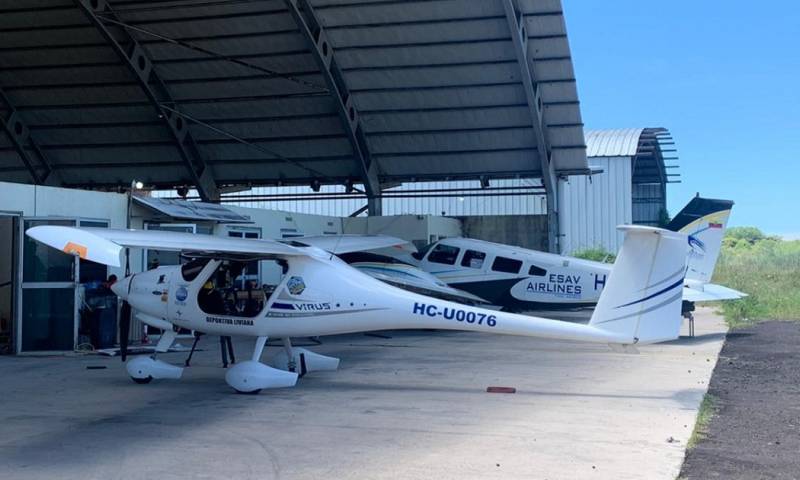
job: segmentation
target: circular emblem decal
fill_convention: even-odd
[[[175,295],[177,300],[180,301],[184,301],[186,300],[188,296],[188,292],[186,288],[182,286],[176,290],[176,294]]]
[[[288,280],[287,285],[288,290],[290,294],[295,295],[299,295],[303,292],[306,287],[302,278],[301,277],[293,276]]]

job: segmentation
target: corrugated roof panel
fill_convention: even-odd
[[[587,147],[587,157],[606,157],[633,156],[636,154],[640,137],[644,129],[642,128],[630,128],[626,129],[586,130],[585,135]]]
[[[345,85],[360,117],[359,127],[382,182],[418,176],[472,178],[483,175],[499,178],[541,174],[537,147],[503,3],[499,0],[415,0],[406,2],[367,0],[310,0],[328,39]],[[217,182],[242,181],[254,184],[326,182],[362,180],[342,116],[306,40],[283,0],[219,2],[109,0],[117,19],[133,27],[125,29],[107,17],[96,21],[125,44],[130,34],[154,62],[149,87],[166,86],[156,97],[184,114],[202,162],[211,165]],[[70,186],[85,186],[141,178],[159,187],[191,183],[191,175],[157,106],[152,104],[141,82],[76,3],[65,0],[33,0],[22,7],[8,7],[0,21],[0,82],[56,168],[73,169],[61,176]],[[520,0],[535,79],[539,81],[546,126],[556,171],[586,170],[579,108],[560,1]],[[0,146],[0,179],[17,179],[25,167],[8,144]],[[273,153],[304,164],[305,168],[274,157]]]

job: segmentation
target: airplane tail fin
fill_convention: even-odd
[[[675,339],[679,336],[681,321],[681,307],[686,258],[686,235],[658,228],[639,226],[621,226],[617,228],[626,233],[623,244],[591,319],[589,325],[615,334],[623,338],[631,338],[630,343],[648,344]]]
[[[710,282],[719,256],[726,227],[734,202],[728,200],[710,199],[697,196],[692,199],[675,217],[666,228],[670,230],[687,234],[689,245],[687,280],[703,284]]]

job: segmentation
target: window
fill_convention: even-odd
[[[190,282],[194,280],[199,274],[206,265],[210,259],[202,258],[197,258],[199,259],[194,259],[184,264],[181,268],[182,276],[185,281]]]
[[[499,256],[495,258],[495,259],[492,265],[492,270],[495,271],[509,273],[518,273],[522,266],[522,261]]]
[[[531,265],[529,269],[528,274],[534,276],[545,276],[547,273],[547,271],[535,265]]]
[[[454,265],[460,251],[459,248],[442,244],[438,244],[428,255],[428,261],[434,263],[438,263],[450,265]]]
[[[23,241],[23,281],[28,282],[74,282],[74,257],[40,243],[25,235]],[[26,230],[33,227],[43,225],[75,226],[75,220],[26,220],[24,226]]]
[[[167,265],[181,265],[184,261],[179,252],[175,251],[158,250],[154,249],[145,249],[145,269],[149,270]],[[198,225],[190,224],[145,223],[145,230],[171,231],[187,233],[199,233]]]
[[[204,284],[198,293],[198,303],[201,310],[207,314],[240,317],[254,317],[262,311],[268,297],[266,289],[258,287],[255,281],[248,281],[242,288],[237,281],[247,267],[247,263],[243,262],[226,260],[221,262]]]
[[[484,262],[486,255],[484,252],[482,252],[471,250],[466,250],[466,251],[460,265],[471,268],[478,269],[483,267]]]
[[[425,244],[424,241],[414,240],[413,242],[419,251],[412,253],[412,257],[418,260],[422,260],[430,249],[433,247],[434,243],[429,243]]]
[[[255,260],[247,263],[246,267],[238,277],[234,280],[238,287],[244,289],[247,281],[255,281],[257,284],[260,280],[259,267],[259,260]],[[259,239],[261,234],[260,230],[228,230],[228,237],[250,239]]]
[[[104,282],[107,278],[108,268],[106,265],[79,258],[79,283],[86,284],[96,282]],[[108,228],[108,222],[98,221],[87,221],[83,220],[78,224],[82,227],[101,228]]]

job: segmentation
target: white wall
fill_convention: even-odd
[[[615,254],[622,243],[622,236],[616,229],[617,225],[632,223],[632,214],[631,157],[595,157],[590,159],[592,166],[602,168],[603,172],[592,176],[569,176],[566,181],[561,180],[559,194],[559,210],[562,253],[569,254],[576,251],[588,248],[601,247]]]
[[[341,218],[333,216],[324,216],[256,208],[249,208],[226,204],[225,207],[229,208],[237,213],[250,218],[253,224],[239,224],[244,227],[258,227],[262,229],[262,238],[280,239],[288,235],[307,235],[338,234],[342,232]],[[228,227],[236,226],[236,224],[218,226],[214,233],[227,235]]]
[[[419,197],[417,193],[411,193],[417,198],[383,198],[382,203],[384,216],[414,214],[439,216],[496,215],[517,215],[546,213],[545,195],[516,195],[471,197],[466,194],[479,192],[464,192],[460,197]],[[275,209],[319,215],[346,217],[365,205],[365,199],[353,199],[262,201],[249,202],[244,200],[233,205],[246,206],[265,209]],[[480,188],[480,181],[452,181],[405,183],[387,191],[394,192],[424,190]],[[290,186],[286,187],[258,187],[246,192],[242,195],[278,195],[309,194],[314,193],[310,187],[302,186]],[[528,187],[541,185],[540,179],[491,180],[490,187]],[[320,193],[343,193],[345,190],[343,186],[321,186]],[[158,192],[158,196],[174,196],[174,191]]]
[[[78,218],[86,220],[100,220],[109,222],[109,228],[125,228],[126,222],[127,196],[122,194],[71,189],[0,182],[0,211],[16,213],[20,213],[25,217],[47,217]],[[120,275],[123,270],[111,268],[110,272]]]

